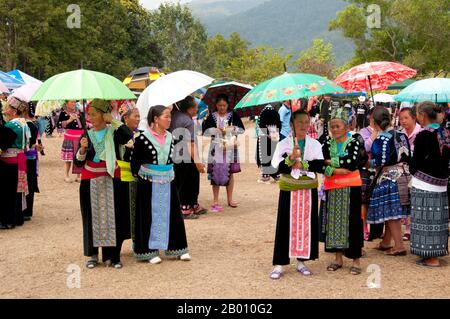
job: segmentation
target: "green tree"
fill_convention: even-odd
[[[127,55],[136,67],[149,66],[154,66],[159,68],[163,67],[164,60],[160,49],[156,40],[152,35],[151,14],[139,4],[139,0],[121,0],[122,5],[126,8],[128,17],[128,32],[130,36],[130,40],[128,44]]]
[[[34,0],[25,1],[3,0],[0,3],[0,43],[0,67],[6,70],[19,69],[41,79],[45,79],[55,74],[79,68],[82,62],[84,68],[107,73],[122,79],[137,65],[156,63],[161,60],[160,52],[150,32],[150,14],[139,5],[138,0],[98,0],[94,1],[84,0],[77,1],[81,11],[80,27],[69,28],[67,22],[71,13],[66,10],[73,1],[69,0],[50,0],[46,1]]]
[[[301,52],[299,59],[294,63],[298,68],[298,72],[316,74],[324,76],[330,79],[333,79],[335,75],[334,73],[336,57],[333,51],[333,46],[331,43],[327,43],[322,39],[314,39],[311,47]]]
[[[249,43],[241,38],[238,33],[232,33],[228,39],[226,39],[220,34],[207,40],[207,55],[208,59],[206,61],[207,65],[206,68],[213,77],[223,79],[231,76],[228,74],[231,62],[234,60],[244,56],[248,52]]]
[[[207,36],[206,30],[199,20],[193,17],[192,13],[187,6],[182,6],[179,4],[161,4],[157,11],[151,12],[151,31],[161,50],[164,61],[164,66],[166,71],[174,71],[184,69],[203,71],[207,63],[205,63]]]

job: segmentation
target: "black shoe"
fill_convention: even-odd
[[[8,227],[6,225],[0,224],[0,229],[8,229]]]
[[[29,216],[25,216],[24,219],[24,221],[30,221],[31,219],[31,217]]]

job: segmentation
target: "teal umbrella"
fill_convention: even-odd
[[[450,78],[432,78],[418,81],[410,85],[394,97],[396,101],[405,102],[411,102],[432,101],[436,103],[443,103],[450,102]]]
[[[411,79],[407,79],[407,80],[396,83],[388,86],[387,90],[401,90],[416,82],[416,81]]]
[[[119,80],[109,75],[103,73],[82,69],[59,74],[55,75],[44,82],[31,98],[32,101],[55,100],[91,100],[95,99],[112,100],[125,100],[136,99],[136,96]]]
[[[293,74],[289,73],[285,73],[282,75],[261,83],[247,93],[236,106],[235,109],[245,108],[253,106],[262,105],[289,100],[303,98],[320,95],[343,92],[343,88],[331,81],[323,77],[313,74],[299,73]]]

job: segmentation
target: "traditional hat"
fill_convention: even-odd
[[[27,103],[11,95],[10,95],[7,100],[7,104],[14,109],[15,109],[21,113],[23,114],[26,110],[27,112],[28,105]]]
[[[118,111],[121,117],[122,117],[128,114],[134,109],[136,108],[131,102],[127,101],[123,101],[122,103],[119,103]]]
[[[348,109],[344,107],[338,107],[340,108],[336,108],[332,109],[331,114],[330,120],[338,119],[344,121],[347,125],[351,119],[351,115]]]
[[[90,107],[93,107],[100,111],[104,113],[108,113],[111,112],[111,107],[109,101],[98,99],[94,99],[91,103]]]

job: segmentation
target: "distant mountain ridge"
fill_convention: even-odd
[[[312,40],[316,38],[322,38],[333,44],[337,59],[337,65],[350,59],[353,55],[354,45],[351,41],[343,37],[339,31],[328,32],[329,22],[335,17],[337,12],[342,10],[349,4],[343,0],[221,0],[194,0],[187,5],[192,9],[194,15],[199,18],[207,28],[209,34],[213,36],[220,33],[227,37],[234,31],[239,33],[241,37],[251,42],[253,46],[268,45],[277,48],[284,48],[286,52],[296,54],[296,58],[299,52],[311,46]]]

